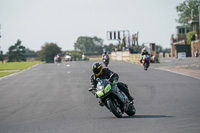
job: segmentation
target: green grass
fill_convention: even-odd
[[[16,72],[0,72],[0,77],[3,77],[14,73]]]
[[[12,62],[0,64],[0,71],[7,70],[23,70],[32,66],[41,62],[37,61],[33,61],[35,62]]]

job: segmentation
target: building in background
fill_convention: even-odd
[[[176,57],[178,56],[178,52],[184,52],[188,53],[186,55],[187,57],[191,56],[191,49],[188,49],[187,42],[187,33],[191,31],[191,26],[189,25],[185,26],[177,26],[176,29],[177,32],[175,38],[173,34],[171,37],[171,55],[172,57]]]
[[[198,25],[200,25],[199,18],[200,16],[199,15],[195,17],[189,21],[189,22],[191,26],[191,30],[194,31],[195,31],[195,37],[194,41],[191,42],[191,53],[192,57],[195,57],[195,52],[198,50],[200,50],[200,35],[199,30],[200,26]]]

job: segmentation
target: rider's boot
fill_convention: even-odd
[[[101,99],[99,102],[99,105],[103,107],[104,105]]]
[[[130,95],[129,94],[128,98],[131,102],[132,101],[135,99]]]
[[[130,94],[129,89],[128,91],[128,86],[125,84],[126,91],[124,91],[130,101],[133,101],[134,99]]]

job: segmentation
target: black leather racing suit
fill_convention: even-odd
[[[146,51],[145,51],[141,53],[142,56],[145,55],[151,55]],[[142,57],[140,61],[142,64],[142,58],[144,57]]]
[[[108,58],[108,63],[109,61],[109,55],[105,54],[102,55],[102,60],[104,60],[104,56],[107,56]]]
[[[91,77],[91,82],[92,88],[96,88],[97,87],[97,83],[98,83],[96,80],[97,78],[102,79],[109,79],[112,74],[114,74],[111,79],[110,81],[113,82],[116,78],[118,81],[119,77],[118,74],[113,72],[109,69],[107,68],[103,68],[103,69],[102,73],[97,77],[94,73]],[[121,82],[118,82],[117,84],[118,88],[126,94],[130,101],[131,100],[132,102],[133,98],[130,94],[128,88],[129,87],[125,84]]]

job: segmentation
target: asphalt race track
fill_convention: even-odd
[[[135,99],[135,106],[137,111],[135,117],[129,117],[125,114],[123,118],[117,118],[104,107],[98,106],[98,100],[90,93],[86,90],[90,87],[90,77],[92,73],[91,67],[93,62],[84,61],[86,62],[79,61],[81,62],[66,62],[59,64],[41,64],[28,70],[20,72],[12,76],[0,79],[0,133],[200,133],[200,80],[189,77],[176,74],[155,69],[150,67],[147,72],[139,65],[131,64],[124,62],[112,62],[107,66],[113,71],[118,73],[120,77],[120,81],[127,83],[130,91]]]

